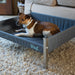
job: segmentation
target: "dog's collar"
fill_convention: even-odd
[[[26,27],[30,25],[32,23],[33,19],[26,25]]]
[[[30,25],[26,27],[29,29],[33,27],[34,28],[37,23],[38,22],[33,20],[31,24],[28,24]]]

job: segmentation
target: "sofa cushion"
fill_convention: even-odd
[[[57,0],[57,3],[60,5],[68,6],[75,7],[75,0]]]
[[[37,4],[33,4],[31,10],[32,12],[42,14],[53,16],[60,17],[64,18],[73,19],[75,20],[75,9],[74,8],[70,8],[58,6],[53,6],[55,7],[41,5]],[[40,9],[37,9],[38,8]]]
[[[32,3],[30,2],[43,5],[55,6],[56,4],[56,0],[25,0],[25,3],[30,3],[28,2]]]
[[[55,6],[56,4],[56,0],[34,0],[33,3],[43,4],[44,5]]]
[[[24,15],[25,14],[30,14],[31,9],[32,5],[32,3],[25,3]]]
[[[24,13],[27,14],[31,13],[30,12],[31,7],[33,3],[44,5],[55,6],[56,4],[56,0],[25,0],[25,9]]]

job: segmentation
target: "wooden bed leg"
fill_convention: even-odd
[[[48,40],[47,42],[48,39],[47,38],[43,38],[43,50],[44,62],[44,68],[47,69],[48,69]]]

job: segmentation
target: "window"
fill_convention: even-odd
[[[0,3],[6,3],[6,0],[0,0]]]

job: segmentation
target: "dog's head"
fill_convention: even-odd
[[[19,26],[24,24],[27,25],[31,20],[31,19],[30,15],[21,14],[20,13],[19,18],[17,22],[18,27]]]

